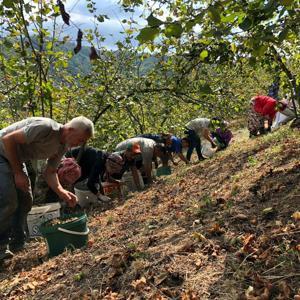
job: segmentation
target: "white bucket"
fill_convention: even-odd
[[[75,195],[76,195],[78,199],[78,203],[82,208],[90,205],[91,204],[99,203],[99,202],[96,195],[91,192],[92,191],[86,190],[82,190],[75,187],[74,186]]]
[[[41,235],[39,231],[39,226],[44,222],[48,220],[60,217],[60,210],[61,206],[59,202],[55,203],[53,203],[43,206],[36,207],[32,207],[31,211],[28,214],[27,219],[28,229],[30,237],[42,236]]]
[[[211,158],[215,153],[217,149],[217,146],[216,148],[212,148],[211,144],[208,140],[204,139],[202,140],[201,141],[201,153],[204,158]]]
[[[122,177],[122,181],[124,182],[126,186],[129,191],[137,191],[137,190],[132,174],[131,170],[130,172],[125,172]],[[144,188],[144,184],[143,179],[140,172],[138,170],[138,175],[141,188]]]
[[[96,195],[94,194],[88,189],[87,184],[88,180],[86,179],[75,184],[74,189],[75,195],[77,196],[78,200],[78,204],[83,208],[88,206],[91,204],[99,203],[99,202]]]

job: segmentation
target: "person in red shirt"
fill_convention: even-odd
[[[268,96],[267,96],[260,95],[256,96],[251,99],[254,107],[255,112],[259,113],[261,115],[266,117],[271,120],[273,120],[277,112],[277,101],[274,99]]]
[[[271,97],[267,96],[259,95],[252,98],[251,101],[254,111],[262,116],[267,118],[270,122],[274,122],[274,127],[272,124],[271,128],[272,132],[275,128],[277,128],[282,124],[284,124],[293,119],[297,116],[296,115],[293,109],[289,107],[289,102],[285,99],[278,101],[277,101]],[[280,121],[277,120],[281,113],[285,117]],[[277,116],[276,118],[274,117]],[[269,126],[271,125],[270,123]]]
[[[257,96],[256,96],[251,99],[255,112],[256,112],[261,115],[266,117],[270,120],[272,121],[275,117],[276,113],[279,112],[291,118],[295,118],[295,114],[293,110],[288,107],[288,103],[287,100],[283,100],[277,101],[271,97],[267,96],[259,95]]]

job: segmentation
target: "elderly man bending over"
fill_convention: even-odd
[[[57,176],[57,168],[64,154],[68,148],[84,144],[94,133],[94,125],[90,120],[80,115],[64,125],[58,123],[51,119],[47,118],[36,117],[28,118],[13,124],[5,128],[0,131],[0,260],[11,257],[14,254],[9,250],[18,251],[24,247],[25,239],[25,227],[27,215],[32,206],[32,193],[30,183],[24,162],[28,160],[34,160],[47,159],[47,163],[44,175],[46,181],[53,191],[57,193],[61,199],[67,202],[69,206],[74,206],[77,200],[75,195],[62,187]],[[8,242],[10,250],[8,248]]]

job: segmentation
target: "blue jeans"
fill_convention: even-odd
[[[9,242],[9,238],[21,243],[25,240],[26,236],[25,230],[26,230],[28,212],[31,210],[32,204],[32,195],[31,186],[28,192],[24,192],[16,188],[14,180],[14,175],[11,168],[9,163],[4,157],[0,156],[0,245],[6,244]],[[27,174],[25,164],[23,164],[23,171]]]
[[[198,159],[202,161],[203,157],[201,153],[201,142],[200,138],[194,130],[192,130],[188,129],[188,130],[184,132],[187,134],[189,141],[189,148],[188,148],[186,157],[188,161],[190,161],[193,151],[195,148],[198,156]]]

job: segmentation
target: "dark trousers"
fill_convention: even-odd
[[[7,244],[10,238],[21,243],[25,240],[26,235],[25,231],[26,231],[27,222],[26,222],[28,213],[31,209],[32,205],[32,196],[31,187],[26,193],[16,188],[14,180],[14,175],[11,169],[9,162],[4,158],[0,156],[0,244]],[[23,170],[27,175],[27,171],[25,165],[23,165]]]
[[[201,153],[201,142],[200,138],[194,130],[190,130],[190,129],[185,131],[189,140],[189,148],[188,148],[186,157],[188,161],[190,161],[193,151],[195,148],[198,156],[198,159],[202,161],[203,157]]]

